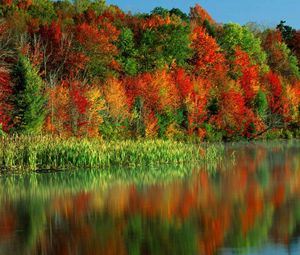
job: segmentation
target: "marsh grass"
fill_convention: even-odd
[[[173,141],[153,140],[144,140],[112,141],[110,142],[99,139],[75,139],[77,138],[63,139],[58,137],[44,136],[14,136],[10,137],[4,137],[0,138],[0,168],[4,170],[33,170],[48,169],[52,170],[63,169],[72,169],[76,168],[87,169],[104,168],[118,166],[130,166],[166,164],[182,164],[188,162],[217,161],[222,153],[222,145],[217,145],[205,146],[198,144],[192,144]]]

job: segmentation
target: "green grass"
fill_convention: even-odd
[[[33,171],[41,169],[48,169],[52,170],[63,169],[72,169],[76,168],[87,169],[103,168],[119,166],[131,166],[167,164],[183,164],[187,162],[216,162],[222,155],[223,145],[213,145],[205,146],[198,144],[185,143],[173,141],[153,140],[141,140],[115,141],[109,142],[98,139],[78,139],[74,138],[66,139],[48,136],[13,136],[11,137],[4,137],[0,138],[0,168],[4,170],[29,170]]]

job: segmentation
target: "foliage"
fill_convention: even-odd
[[[292,54],[291,50],[288,48],[287,44],[282,41],[282,35],[277,31],[273,31],[271,30],[266,32],[266,33],[263,45],[266,52],[268,56],[268,63],[272,70],[278,73],[292,81],[299,79],[300,75],[298,67],[298,61],[296,56]]]
[[[99,127],[103,120],[100,113],[105,107],[101,91],[95,85],[88,88],[84,88],[84,83],[79,81],[63,81],[55,87],[48,90],[49,96],[48,110],[49,114],[47,118],[46,126],[46,130],[63,136],[68,136],[72,135],[77,136],[99,136]]]
[[[17,126],[17,130],[23,133],[30,134],[37,134],[41,132],[45,119],[46,115],[46,111],[45,107],[46,103],[46,98],[43,93],[44,87],[43,80],[39,77],[38,73],[25,56],[20,55],[18,63],[15,70],[16,86],[15,84],[16,101],[15,103],[17,111],[18,112],[16,118]]]
[[[222,33],[219,35],[218,40],[221,46],[231,58],[234,54],[235,48],[238,46],[244,51],[248,53],[252,61],[260,66],[260,70],[263,72],[269,71],[268,70],[266,53],[262,49],[261,44],[261,40],[253,35],[247,27],[243,27],[237,24],[230,23],[224,25]]]
[[[226,73],[226,69],[225,58],[221,51],[219,46],[214,38],[209,35],[203,27],[199,26],[193,29],[191,41],[193,45],[191,45],[194,50],[194,55],[192,61],[194,68],[195,73],[203,77],[212,79],[214,77],[222,75]]]
[[[268,108],[268,103],[266,94],[262,91],[260,90],[257,94],[255,98],[254,104],[258,115],[263,119],[265,119],[267,114]]]
[[[8,70],[5,69],[0,67],[0,120],[1,130],[3,133],[2,128],[4,131],[8,131],[11,126],[11,118],[10,114],[13,108],[12,102],[12,98],[11,97],[13,92],[10,74],[9,74]]]
[[[15,1],[5,0],[0,3],[0,123],[4,132],[49,133],[63,136],[90,137],[101,136],[105,139],[156,138],[195,141],[229,139],[254,139],[275,128],[284,129],[284,134],[297,134],[299,127],[299,85],[300,33],[282,21],[274,31],[249,22],[245,27],[237,24],[218,24],[205,9],[198,4],[191,8],[189,15],[176,8],[170,10],[157,6],[151,13],[139,14],[125,13],[118,7],[101,0],[52,1],[46,0],[29,0]]]

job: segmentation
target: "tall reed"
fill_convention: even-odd
[[[154,140],[144,140],[112,141],[110,142],[99,139],[78,139],[74,138],[64,139],[58,137],[44,136],[13,136],[0,138],[0,168],[5,169],[26,170],[49,169],[89,168],[108,167],[126,165],[143,165],[167,163],[180,163],[205,160],[206,150],[210,161],[219,158],[218,147],[209,146],[207,150],[200,145],[172,141]]]

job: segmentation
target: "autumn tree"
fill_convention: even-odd
[[[285,77],[291,81],[294,81],[300,78],[300,75],[298,67],[298,61],[296,57],[292,53],[285,42],[283,41],[281,33],[278,31],[267,30],[269,31],[264,32],[263,46],[266,53],[268,57],[268,64],[273,71]]]
[[[122,135],[124,136],[126,132],[126,129],[130,120],[130,115],[128,101],[124,84],[124,82],[118,80],[115,78],[111,77],[103,84],[102,91],[105,101],[106,106],[106,110],[101,112],[104,120],[104,122],[101,126],[100,130],[102,135],[106,138],[118,138]]]
[[[260,67],[260,71],[264,73],[268,71],[267,58],[266,54],[263,50],[261,44],[261,39],[257,38],[251,33],[247,27],[243,27],[238,24],[230,23],[224,25],[222,32],[218,36],[218,41],[220,45],[226,52],[231,61],[234,57],[234,52],[237,46],[238,46],[249,55],[252,61]]]
[[[91,25],[84,23],[77,25],[76,30],[76,38],[79,44],[79,47],[83,54],[89,57],[87,65],[88,74],[89,78],[99,77],[103,79],[110,73],[114,63],[114,59],[117,55],[117,48],[113,43],[117,41],[119,34],[118,29],[111,23],[102,21],[97,25],[95,24]]]
[[[202,7],[200,5],[196,4],[195,7],[190,8],[190,15],[191,21],[197,23],[199,25],[204,25],[206,21],[210,23],[208,24],[214,24],[215,22],[208,12]]]
[[[12,61],[14,58],[14,50],[12,46],[12,39],[9,32],[8,25],[4,22],[0,22],[0,125],[3,130],[7,132],[12,125],[13,109],[14,109],[13,102],[13,83],[11,75]]]
[[[60,134],[66,136],[99,136],[99,128],[103,120],[100,113],[105,109],[104,101],[100,89],[94,85],[86,86],[85,82],[74,80],[65,80],[53,87],[48,89],[49,98],[48,103],[48,111],[49,113],[45,125],[47,130],[55,134]]]
[[[1,129],[2,129],[7,132],[10,128],[12,124],[11,122],[12,118],[11,114],[13,109],[12,98],[13,89],[10,74],[8,70],[2,67],[0,67],[0,123]]]
[[[226,65],[225,58],[218,44],[214,38],[209,35],[206,31],[206,29],[200,26],[196,26],[192,32],[191,37],[192,42],[191,46],[194,52],[193,57],[191,61],[193,65],[195,73],[203,78],[218,79],[219,76],[220,80],[222,76],[226,75],[227,69]]]
[[[260,87],[260,83],[259,68],[257,65],[251,63],[251,61],[249,55],[238,47],[237,48],[235,52],[234,68],[233,66],[234,72],[234,74],[242,89],[247,105],[250,106],[252,101],[253,101]]]

